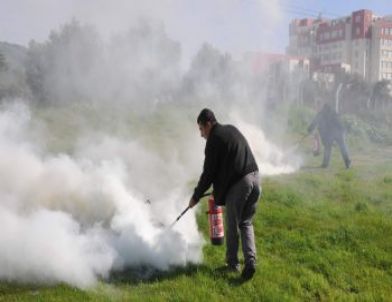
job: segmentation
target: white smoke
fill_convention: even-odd
[[[257,162],[259,163],[260,167],[259,167],[261,175],[272,175],[292,173],[299,169],[302,162],[300,157],[296,154],[289,154],[279,147],[267,139],[264,133],[261,129],[254,125],[238,120],[237,124],[243,133],[252,149]]]
[[[201,249],[202,241],[193,215],[188,215],[172,229],[161,226],[169,224],[186,205],[186,195],[177,189],[180,181],[174,181],[172,190],[158,194],[157,179],[167,179],[167,183],[160,188],[168,189],[170,178],[167,174],[169,162],[163,162],[157,154],[146,151],[142,145],[134,142],[127,143],[118,139],[103,139],[101,144],[78,150],[74,156],[63,154],[50,155],[42,146],[36,146],[30,139],[38,134],[34,132],[34,122],[29,114],[29,109],[21,104],[3,108],[0,115],[0,217],[3,226],[0,235],[0,279],[45,282],[63,282],[82,287],[93,284],[97,277],[106,277],[112,269],[120,269],[125,266],[146,264],[161,269],[167,269],[171,266],[201,261]],[[182,177],[183,189],[187,180],[173,164],[172,176]],[[145,200],[150,192],[154,198],[149,204]]]
[[[285,47],[287,24],[280,9],[280,0],[263,1],[259,0],[252,1],[230,0],[201,0],[197,1],[187,0],[162,0],[158,1],[150,0],[139,1],[135,0],[86,0],[82,1],[76,0],[38,0],[32,1],[15,0],[11,1],[4,1],[0,16],[0,31],[2,38],[10,42],[27,45],[31,39],[38,41],[45,41],[50,31],[69,21],[74,17],[82,22],[96,25],[101,33],[108,37],[134,25],[141,18],[147,18],[160,20],[164,22],[170,36],[174,39],[181,42],[188,62],[203,42],[210,42],[225,51],[238,53],[251,50],[263,50],[275,51]]]
[[[292,173],[299,169],[302,163],[302,159],[296,152],[287,152],[281,147],[280,147],[267,138],[263,130],[255,123],[247,122],[238,112],[232,111],[229,115],[234,124],[237,126],[246,138],[253,152],[257,162],[259,164],[259,168],[261,175],[272,175]]]
[[[49,138],[54,125],[22,103],[15,102],[11,105],[3,105],[0,111],[0,218],[3,227],[0,233],[0,279],[14,281],[54,283],[64,282],[81,287],[91,286],[99,278],[107,278],[112,270],[120,270],[124,267],[146,265],[165,270],[174,265],[182,265],[201,262],[203,239],[198,231],[194,215],[188,213],[172,229],[168,227],[186,206],[191,193],[190,183],[196,180],[201,169],[203,140],[199,136],[195,121],[181,119],[182,127],[175,127],[170,134],[162,123],[157,133],[138,133],[141,129],[131,130],[130,140],[108,133],[97,133],[91,128],[83,133],[74,133],[76,143],[69,153],[55,153],[51,151]],[[279,149],[266,140],[261,130],[233,115],[230,122],[236,125],[248,139],[258,161],[262,174],[290,173],[295,169],[292,162],[285,162]],[[170,126],[175,126],[181,113],[168,119]],[[53,119],[65,112],[52,111]]]
[[[120,0],[111,2],[91,0],[64,5],[64,14],[71,12],[82,21],[82,26],[72,23],[52,33],[45,43],[31,44],[29,73],[37,102],[43,96],[48,106],[29,106],[13,101],[13,105],[3,105],[0,109],[0,219],[2,226],[0,233],[0,280],[52,283],[63,282],[81,287],[91,286],[97,279],[108,277],[111,271],[131,266],[147,265],[164,270],[173,266],[201,262],[203,239],[197,228],[194,210],[190,211],[172,229],[167,227],[186,206],[202,168],[204,142],[199,136],[195,118],[203,107],[211,107],[221,122],[234,124],[244,133],[253,149],[262,174],[290,173],[298,166],[296,158],[287,158],[279,148],[266,139],[263,132],[256,124],[239,114],[224,121],[219,118],[228,107],[245,106],[255,100],[237,99],[239,93],[227,100],[222,97],[222,92],[233,90],[223,85],[211,85],[192,95],[177,88],[182,84],[180,44],[172,39],[155,18],[162,19],[176,39],[180,40],[188,55],[206,41],[228,48],[238,45],[237,52],[244,50],[246,43],[254,40],[260,28],[265,28],[259,40],[276,35],[270,30],[278,19],[277,3],[256,1],[258,18],[241,19],[231,17],[243,8],[252,13],[252,7],[239,0],[193,2],[173,0],[140,2]],[[33,7],[45,16],[53,14],[53,10],[45,10],[50,1],[45,0]],[[193,16],[207,13],[206,20],[214,26],[200,26],[200,19]],[[211,78],[226,78],[217,67]],[[258,19],[260,26],[247,26],[245,21]],[[254,113],[262,115],[263,104],[257,98],[258,106]],[[100,39],[104,28],[111,39]],[[144,23],[138,19],[144,16],[155,20]],[[136,23],[135,29],[123,30]],[[230,42],[224,45],[218,38]],[[220,66],[220,54],[215,63]],[[209,69],[202,64],[200,70]],[[50,25],[48,31],[58,26]],[[93,26],[84,26],[85,21]],[[230,76],[233,69],[227,68]],[[187,105],[184,100],[192,100]]]

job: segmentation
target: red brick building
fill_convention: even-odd
[[[327,19],[295,19],[290,23],[289,34],[289,45],[287,49],[287,54],[304,57],[308,57],[310,61],[310,68],[311,72],[322,72],[333,73],[342,69],[348,72],[358,74],[368,81],[375,82],[384,79],[392,80],[392,16],[378,17],[374,15],[372,11],[363,9],[358,11],[352,12],[351,15],[331,20]]]

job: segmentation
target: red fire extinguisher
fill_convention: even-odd
[[[223,214],[223,210],[221,206],[217,206],[215,203],[213,195],[210,195],[208,202],[208,210],[209,230],[211,242],[214,245],[222,245],[224,242],[224,235]]]

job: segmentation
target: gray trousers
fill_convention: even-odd
[[[239,242],[239,231],[241,236],[242,249],[244,257],[245,263],[255,263],[256,259],[256,251],[254,235],[254,231],[252,223],[252,218],[255,213],[258,199],[261,192],[259,172],[253,172],[248,174],[241,179],[230,188],[226,196],[226,261],[228,265],[235,266],[239,264],[238,256]]]
[[[339,148],[346,167],[349,167],[351,161],[350,160],[347,147],[343,135],[341,135],[334,139],[334,141],[324,143],[324,154],[323,158],[322,167],[328,167],[329,165],[330,159],[333,143],[335,140]]]

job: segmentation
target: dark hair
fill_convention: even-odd
[[[199,124],[206,125],[208,121],[209,122],[212,122],[213,124],[217,122],[217,121],[214,114],[210,109],[206,108],[204,108],[200,113],[197,119],[197,123]]]

